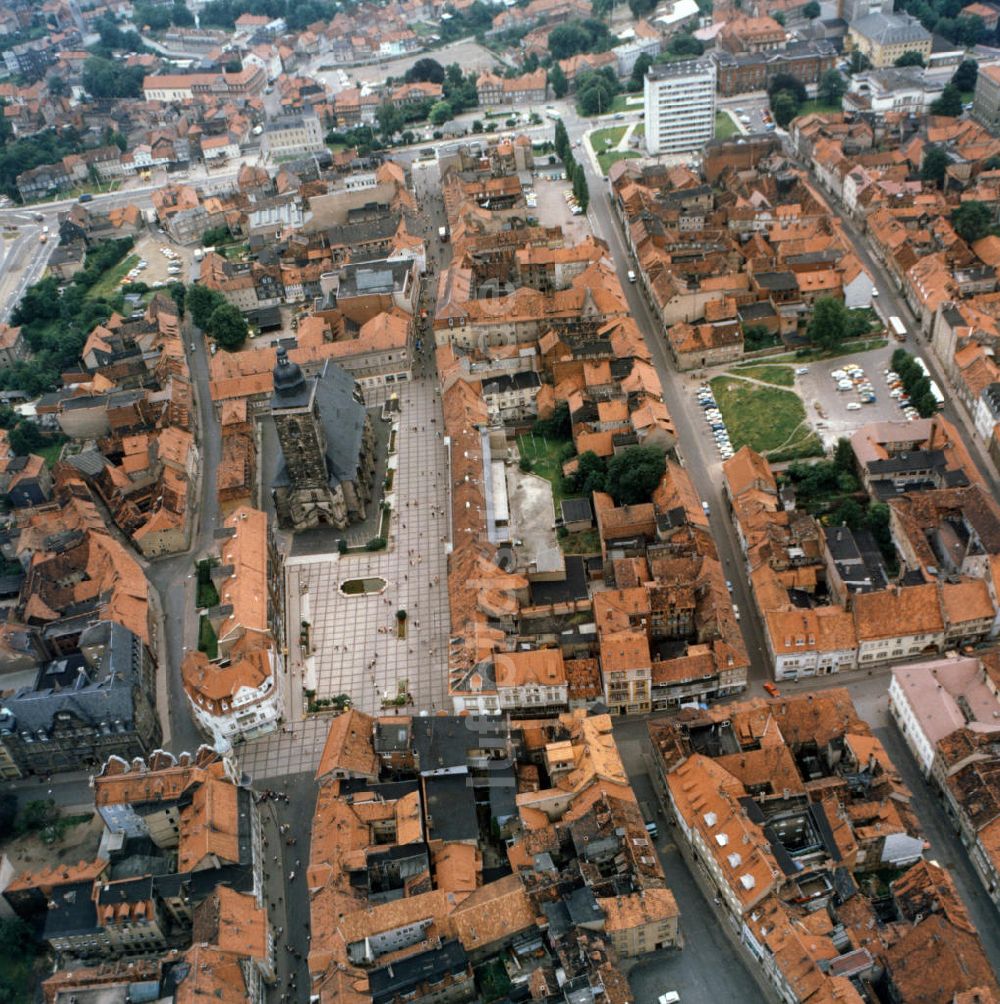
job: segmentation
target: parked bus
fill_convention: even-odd
[[[916,364],[921,371],[923,375],[930,379],[931,375],[927,367],[922,358],[918,356],[914,356],[914,360]]]
[[[944,396],[935,381],[931,380],[929,389],[931,394],[936,402],[939,408],[944,405]]]
[[[907,335],[906,329],[900,318],[897,316],[891,316],[888,320],[895,338],[900,341],[904,341]]]

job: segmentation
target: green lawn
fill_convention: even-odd
[[[842,107],[840,103],[830,104],[822,102],[817,99],[813,99],[805,102],[799,108],[798,115],[803,115],[815,113],[838,113],[842,111]]]
[[[562,474],[563,458],[567,445],[572,445],[570,440],[559,440],[549,439],[536,435],[521,435],[518,441],[520,456],[531,461],[532,472],[548,480],[552,484],[553,501],[557,511],[564,496],[562,489]]]
[[[631,149],[627,151],[612,151],[598,155],[598,162],[602,173],[606,175],[613,164],[620,160],[635,159],[639,158],[644,155]]]
[[[735,367],[731,372],[735,375],[747,376],[763,382],[785,387],[792,387],[794,383],[794,373],[792,367],[785,365],[768,365],[742,365]]]
[[[628,126],[613,126],[600,129],[591,133],[589,139],[593,150],[597,153],[603,152],[608,148],[616,147],[623,137],[627,130]]]
[[[140,255],[132,253],[128,255],[119,263],[106,271],[102,277],[86,292],[86,298],[93,299],[100,297],[111,298],[119,292],[121,281],[140,259]]]
[[[566,554],[595,554],[601,551],[599,532],[595,529],[570,534],[565,537],[560,538],[560,544],[562,551]]]
[[[723,140],[739,134],[739,129],[733,119],[725,112],[717,110],[715,118],[715,138]]]
[[[644,122],[639,122],[633,131],[631,138],[643,138],[645,134],[645,129]]]
[[[801,446],[813,450],[819,442],[806,421],[805,409],[799,396],[786,390],[756,386],[725,376],[712,379],[711,386],[729,433],[733,448],[737,449],[746,444],[766,455],[771,451],[780,451],[783,456],[791,449],[797,452]]]
[[[65,436],[58,436],[56,441],[47,446],[40,448],[34,452],[43,458],[47,467],[52,468],[58,460],[63,446],[67,439]]]

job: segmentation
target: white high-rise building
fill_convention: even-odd
[[[714,137],[714,127],[716,92],[716,75],[714,62],[706,59],[657,64],[649,69],[644,80],[645,135],[647,151],[652,155],[685,153],[702,148]]]

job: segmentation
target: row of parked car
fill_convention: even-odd
[[[894,399],[907,420],[916,420],[921,416],[916,408],[912,406],[910,399],[906,392],[900,375],[888,368],[885,372],[885,380],[889,390],[890,397]]]
[[[729,459],[734,453],[728,432],[711,388],[706,383],[697,390],[697,402],[702,409],[716,444],[719,453],[723,460]]]
[[[859,400],[849,402],[846,406],[847,410],[852,411],[860,410],[863,404],[870,404],[875,403],[876,399],[873,386],[862,368],[856,364],[846,363],[839,368],[832,371],[831,376],[837,383],[837,389],[842,392],[857,391]]]

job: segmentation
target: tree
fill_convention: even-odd
[[[384,140],[390,141],[392,137],[402,129],[404,123],[401,110],[389,102],[384,102],[376,109],[376,119],[378,123],[380,132]]]
[[[590,71],[579,74],[576,82],[577,98],[576,102],[579,113],[583,115],[599,115],[610,110],[614,97],[620,92],[620,86],[614,71]]]
[[[21,835],[42,830],[56,822],[60,814],[53,799],[35,799],[28,802],[20,812],[15,821],[15,831]]]
[[[168,286],[168,290],[178,309],[178,315],[179,319],[183,319],[185,311],[186,288],[182,282],[173,282]]]
[[[787,91],[780,91],[771,97],[771,110],[776,124],[782,128],[786,128],[797,115],[799,107],[794,95]]]
[[[639,18],[653,11],[656,7],[657,0],[628,0],[628,5],[634,18]]]
[[[767,89],[770,97],[782,91],[788,91],[800,105],[808,100],[808,95],[804,84],[797,78],[787,73],[779,73],[770,79]]]
[[[566,161],[570,154],[571,147],[566,128],[561,119],[556,121],[554,132],[554,144],[555,150],[560,160]]]
[[[940,147],[933,146],[926,149],[921,166],[920,175],[922,181],[931,182],[940,187],[943,183],[949,160],[948,156],[944,149]]]
[[[814,0],[810,0],[803,8],[803,13],[805,17],[811,20],[819,18],[821,14],[821,8],[819,3]]]
[[[853,473],[855,466],[855,460],[853,448],[850,440],[845,437],[840,437],[837,442],[834,450],[833,459],[835,466],[842,472]]]
[[[812,344],[825,349],[837,349],[848,335],[848,312],[842,301],[833,297],[819,297],[814,304],[813,315],[808,325],[807,334]]]
[[[555,439],[571,439],[572,431],[569,408],[567,401],[562,401],[554,407],[551,415],[546,419],[539,418],[532,424],[532,431],[534,435]]]
[[[970,58],[964,60],[956,70],[950,82],[955,85],[961,92],[970,92],[974,91],[978,77],[978,64],[976,60]]]
[[[206,333],[218,343],[220,347],[228,351],[234,351],[242,347],[248,335],[248,329],[246,321],[243,315],[233,304],[223,303],[215,308],[209,318],[205,329]]]
[[[8,432],[8,440],[10,447],[17,456],[26,456],[45,446],[49,441],[34,422],[23,419]]]
[[[49,92],[53,97],[60,97],[65,96],[68,92],[68,87],[64,79],[57,74],[53,74],[47,81]]]
[[[903,53],[895,60],[894,65],[898,67],[916,66],[923,67],[924,63],[923,57],[921,53],[915,50],[908,50]]]
[[[92,97],[105,99],[122,98],[137,98],[141,96],[145,71],[143,67],[124,68],[114,61],[91,55],[84,64],[82,76],[83,87]]]
[[[903,348],[897,348],[892,354],[890,362],[893,371],[897,373],[899,372],[899,367],[903,365],[910,358],[910,354]]]
[[[184,3],[175,1],[170,12],[171,23],[176,26],[181,27],[193,27],[195,23],[193,15]]]
[[[850,55],[849,64],[849,71],[852,75],[864,72],[871,67],[870,59],[862,52],[857,49],[853,49]]]
[[[952,83],[948,83],[937,100],[933,102],[930,109],[931,114],[940,116],[957,117],[963,113],[961,91]]]
[[[637,59],[633,67],[630,78],[630,89],[635,90],[641,90],[644,85],[644,79],[646,74],[652,63],[650,56],[646,53],[641,53]]]
[[[579,456],[577,463],[577,469],[567,485],[570,494],[580,494],[588,498],[594,491],[605,491],[607,468],[606,461],[591,451],[586,451]]]
[[[631,446],[613,457],[607,466],[606,489],[619,505],[628,504],[640,504],[648,502],[663,476],[666,464],[664,452],[654,447]]]
[[[190,312],[191,318],[195,325],[203,330],[205,330],[213,311],[224,302],[224,298],[216,291],[201,285],[194,285],[186,293],[186,308]]]
[[[983,203],[975,200],[971,200],[963,203],[953,211],[951,218],[955,231],[968,243],[972,243],[986,236],[989,232],[994,221],[992,211]]]
[[[704,53],[704,46],[702,42],[691,34],[682,32],[672,37],[668,46],[668,50],[672,55],[699,56]]]
[[[231,239],[231,233],[227,225],[221,225],[219,226],[206,229],[202,236],[202,246],[209,247],[226,243]]]
[[[418,60],[408,69],[404,77],[405,82],[427,82],[443,84],[445,79],[445,69],[440,63],[430,57],[426,57]]]
[[[552,89],[554,97],[558,99],[564,97],[568,91],[568,81],[560,65],[556,61],[550,68],[548,72],[548,81]]]
[[[582,25],[579,21],[571,21],[566,23],[559,25],[549,34],[548,43],[549,52],[555,60],[567,59],[581,52],[589,51],[592,41],[591,35]]]
[[[476,134],[481,134],[484,130],[484,126],[482,120],[477,119],[472,122],[472,132]]]
[[[589,190],[584,168],[582,164],[577,163],[573,175],[573,192],[582,210],[586,213],[589,203]]]
[[[439,126],[450,120],[453,116],[453,110],[451,104],[446,100],[441,100],[434,103],[430,111],[428,118],[432,125]]]
[[[846,88],[846,84],[838,69],[830,69],[823,74],[818,85],[818,98],[825,104],[840,107]]]
[[[773,18],[780,26],[785,27],[786,21],[784,13],[779,11],[775,13]]]

